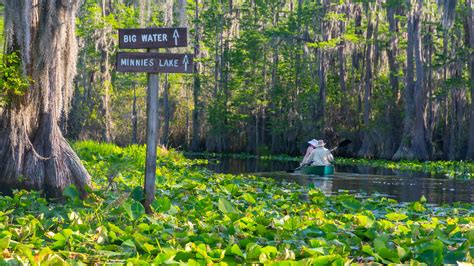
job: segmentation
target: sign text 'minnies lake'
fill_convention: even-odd
[[[160,73],[193,73],[193,54],[182,54],[160,53],[119,52],[117,55],[117,71],[124,72],[137,72]]]

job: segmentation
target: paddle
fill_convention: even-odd
[[[345,139],[345,140],[341,142],[334,148],[330,150],[332,152],[342,147],[344,147],[350,144],[351,142],[352,144],[352,141],[348,139]]]
[[[341,142],[334,148],[330,150],[332,152],[338,149],[346,146],[353,142],[352,141],[348,139],[345,139],[345,140]],[[310,165],[310,163],[306,163],[294,169],[290,169],[285,172],[291,173],[299,170],[306,166]]]

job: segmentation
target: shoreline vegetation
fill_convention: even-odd
[[[336,265],[385,264],[436,265],[474,262],[474,208],[472,204],[457,203],[434,206],[427,204],[423,198],[416,202],[402,203],[383,197],[362,198],[349,194],[326,196],[318,190],[289,183],[283,188],[273,179],[254,176],[215,174],[194,165],[203,162],[186,159],[181,153],[172,150],[158,149],[157,167],[156,200],[152,205],[153,213],[145,216],[142,200],[143,167],[145,159],[145,146],[120,147],[110,144],[102,144],[86,141],[71,144],[92,176],[93,188],[89,197],[82,200],[74,187],[68,187],[64,192],[65,202],[59,204],[47,201],[37,192],[16,191],[13,196],[0,196],[0,246],[3,251],[0,255],[0,261],[12,264],[71,264],[76,265],[110,263],[137,265],[161,264],[214,265],[262,264],[269,265]]]
[[[411,171],[427,173],[434,175],[443,175],[449,178],[470,179],[474,178],[474,163],[467,161],[427,161],[423,162],[417,161],[395,161],[376,159],[348,158],[341,157],[335,157],[335,165],[366,166],[404,171]],[[293,161],[298,162],[302,160],[302,157],[294,157],[286,155],[255,155],[243,153],[233,154],[225,154],[201,152],[184,152],[185,155],[209,157],[225,157],[239,159],[255,159],[266,160],[289,161]]]

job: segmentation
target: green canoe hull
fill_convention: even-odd
[[[301,173],[305,174],[318,175],[322,176],[326,175],[330,175],[334,174],[334,167],[333,165],[330,165],[326,166],[308,166],[301,169]]]

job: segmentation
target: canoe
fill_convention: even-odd
[[[323,176],[326,175],[330,175],[334,174],[334,166],[332,165],[329,165],[325,166],[307,166],[301,169],[300,172],[304,174],[317,175]]]

